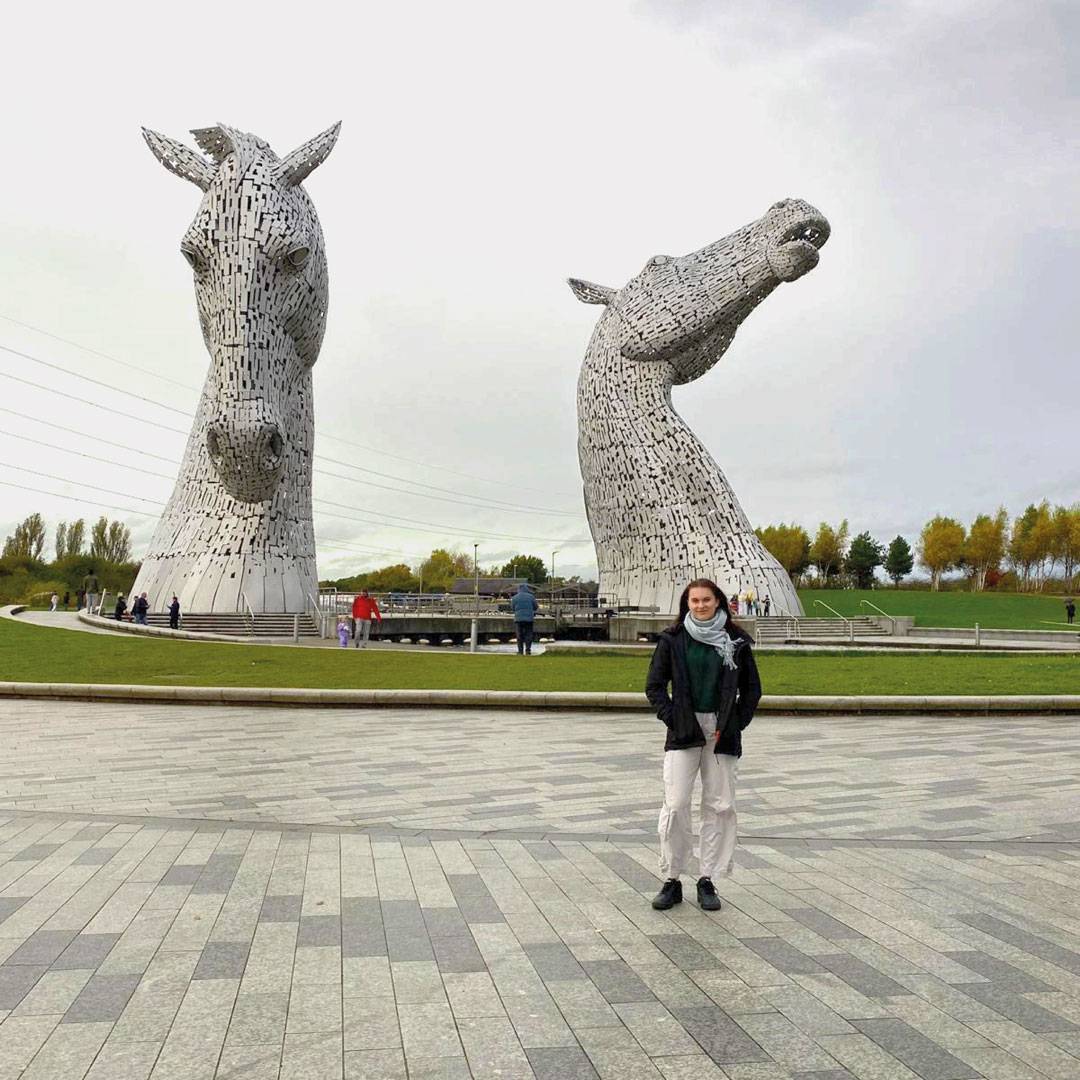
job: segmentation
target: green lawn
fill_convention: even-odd
[[[472,656],[437,652],[372,651],[219,644],[103,635],[28,625],[0,618],[0,680],[40,682],[79,682],[270,687],[476,689],[558,691],[640,691],[648,663],[647,656],[544,655],[526,659],[513,655]],[[758,658],[766,694],[951,694],[1080,693],[1080,658],[1071,656],[867,655],[765,653]]]
[[[1067,630],[1063,599],[1055,596],[1007,593],[941,592],[882,589],[870,590],[845,590],[805,589],[798,591],[807,616],[830,617],[831,613],[815,601],[822,601],[845,617],[878,614],[860,600],[868,600],[891,616],[915,616],[916,626],[973,627],[978,622],[982,628]]]

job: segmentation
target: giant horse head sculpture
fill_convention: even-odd
[[[770,595],[776,612],[801,614],[800,602],[788,575],[758,539],[720,468],[672,406],[671,387],[699,379],[721,359],[745,318],[782,283],[797,280],[814,268],[831,229],[821,213],[801,199],[785,199],[772,205],[761,218],[698,250],[682,256],[653,255],[640,272],[619,290],[572,278],[569,284],[580,301],[604,306],[586,353],[578,383],[579,453],[586,508],[597,554],[601,592],[611,603],[674,612],[685,582],[701,576],[713,578],[731,593],[751,588],[760,596]],[[767,401],[750,403],[754,415],[767,413]]]
[[[193,271],[202,334],[212,362],[205,403],[211,414],[202,416],[206,452],[221,483],[234,499],[250,503],[270,500],[281,480],[290,440],[297,437],[285,413],[297,411],[290,399],[317,358],[324,332],[327,306],[327,270],[322,231],[313,205],[300,184],[327,156],[336,142],[340,124],[334,125],[280,160],[263,140],[221,124],[192,132],[209,159],[171,138],[146,129],[142,132],[152,152],[167,169],[197,185],[205,193],[200,206],[179,247]]]
[[[142,132],[151,150],[165,168],[193,183],[204,193],[198,210],[179,247],[193,272],[201,331],[212,360],[174,489],[141,565],[135,591],[146,591],[153,611],[161,610],[175,593],[186,613],[304,612],[318,586],[311,499],[314,428],[312,368],[318,356],[326,325],[328,281],[322,229],[302,182],[330,154],[340,129],[337,124],[281,159],[258,137],[220,124],[193,132],[201,152],[151,130]]]

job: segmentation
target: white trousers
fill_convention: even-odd
[[[735,789],[738,759],[730,755],[714,753],[716,714],[696,714],[706,740],[704,746],[666,751],[663,764],[664,804],[660,812],[658,825],[660,856],[659,867],[661,875],[665,880],[689,873],[694,852],[691,812],[691,800],[695,779],[701,773],[701,829],[698,855],[699,875],[713,878],[728,876],[732,873],[737,836]]]

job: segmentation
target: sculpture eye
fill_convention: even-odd
[[[286,260],[291,267],[298,269],[303,267],[309,257],[310,251],[307,246],[300,245],[290,250],[286,256]]]
[[[650,265],[655,266],[662,266],[672,261],[670,256],[662,255],[655,255],[650,261]]]
[[[200,253],[193,248],[185,245],[181,245],[181,253],[185,259],[194,271],[199,272],[205,268],[205,263]]]

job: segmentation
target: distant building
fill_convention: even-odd
[[[509,597],[518,591],[518,587],[522,584],[529,584],[528,578],[508,577],[479,577],[477,587],[477,578],[469,576],[456,578],[449,591],[454,595],[476,595],[477,590],[480,596],[495,598]],[[531,585],[535,592],[536,587]]]

